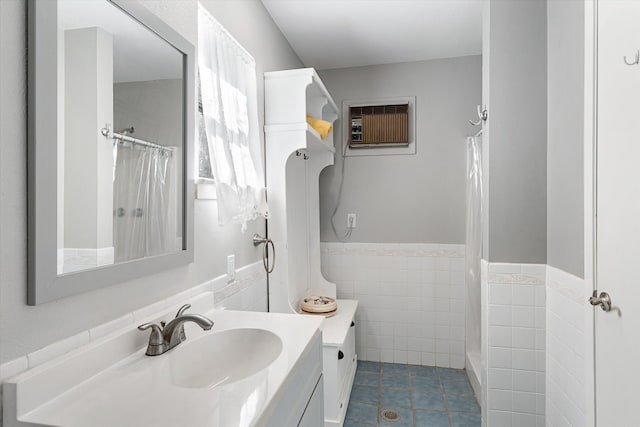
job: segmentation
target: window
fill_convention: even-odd
[[[214,180],[213,171],[212,171],[210,155],[206,132],[201,98],[201,94],[199,88],[199,82],[198,85],[198,95],[199,99],[197,112],[198,116],[199,136],[198,141],[198,183],[209,183],[213,184]]]
[[[200,121],[199,176],[205,178],[213,175],[215,182],[219,224],[223,225],[232,223],[240,224],[243,231],[247,228],[246,222],[262,217],[268,217],[260,145],[260,130],[258,122],[256,65],[254,58],[199,4],[198,13],[198,63],[201,113],[199,117]]]

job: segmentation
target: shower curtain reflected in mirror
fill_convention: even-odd
[[[177,222],[176,164],[175,155],[172,151],[136,145],[114,140],[114,173],[113,177],[114,189],[114,248],[115,262],[119,262],[172,252],[178,249],[176,233]]]
[[[473,370],[478,378],[480,370],[481,332],[481,271],[482,229],[481,225],[482,191],[482,179],[481,136],[468,137],[467,150],[467,178],[466,195],[467,199],[466,208],[466,239],[465,280],[467,292],[466,305],[466,348],[468,369]]]

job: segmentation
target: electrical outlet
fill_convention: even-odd
[[[235,272],[236,274],[235,265],[235,256],[236,255],[232,254],[227,256],[227,282],[231,282],[235,280]]]
[[[356,228],[356,224],[357,216],[355,213],[351,213],[347,214],[347,227],[350,228]]]

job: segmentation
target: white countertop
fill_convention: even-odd
[[[19,416],[20,422],[43,426],[88,427],[167,426],[211,427],[253,426],[273,401],[276,394],[324,320],[316,317],[283,314],[214,310],[203,314],[215,321],[212,330],[206,333],[194,324],[185,324],[187,339],[181,346],[210,333],[239,328],[259,328],[268,330],[279,336],[283,344],[283,351],[267,369],[240,381],[212,388],[184,388],[173,385],[170,379],[168,354],[152,357],[146,356],[142,348],[96,375],[81,382],[65,392],[51,396],[46,395],[49,383],[65,375],[64,369],[75,369],[71,363],[92,364],[99,354],[95,346],[82,356],[81,349],[65,361],[52,362],[9,380],[12,394],[23,383],[30,393],[41,394],[36,398],[43,402]],[[18,392],[18,414],[21,407],[20,396]],[[30,405],[27,401],[22,406],[23,410]],[[66,363],[72,367],[61,367]]]
[[[343,345],[352,322],[354,320],[355,314],[358,304],[358,300],[336,299],[337,311],[334,316],[326,318],[325,322],[322,327],[323,331],[323,344],[333,346],[341,346]],[[314,317],[318,315],[310,315]]]

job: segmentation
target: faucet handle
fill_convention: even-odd
[[[181,323],[178,327],[178,334],[180,342],[185,341],[186,339],[186,335],[184,329],[184,325]],[[191,304],[184,304],[178,311],[176,315],[176,318],[181,317],[184,313],[185,311],[191,307]]]
[[[151,328],[151,334],[149,340],[149,345],[153,346],[156,345],[162,345],[164,342],[164,340],[162,332],[162,328],[158,325],[154,323],[146,323],[138,326],[138,330],[143,331]]]
[[[177,318],[178,317],[182,316],[187,309],[191,308],[191,304],[185,304],[179,309],[175,317]]]

